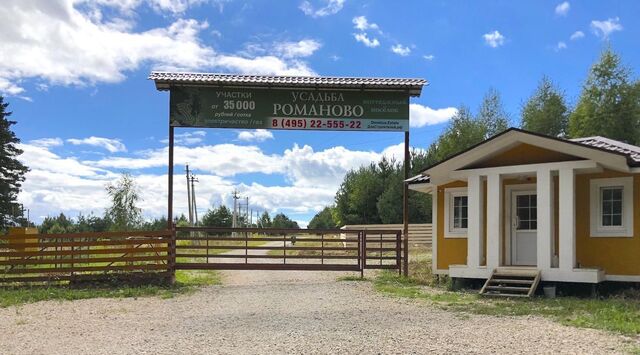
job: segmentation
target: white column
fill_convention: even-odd
[[[432,233],[431,237],[432,245],[432,271],[435,275],[437,271],[438,255],[438,219],[438,213],[437,215],[438,207],[438,185],[433,185],[431,194],[432,198]]]
[[[552,204],[553,198],[553,179],[550,169],[537,170],[537,248],[537,267],[541,269],[548,269],[551,267],[552,239],[552,232],[553,208]]]
[[[502,187],[502,176],[498,174],[491,174],[487,176],[487,268],[492,269],[500,266],[503,245],[502,230],[503,232],[502,221],[503,190]]]
[[[482,176],[478,175],[473,175],[468,177],[468,219],[467,242],[468,246],[467,257],[467,266],[470,268],[478,268],[482,257],[483,247],[482,249],[483,215],[484,205],[482,189]]]
[[[568,168],[559,169],[559,268],[565,270],[572,270],[575,266],[576,259],[575,242],[575,170]]]

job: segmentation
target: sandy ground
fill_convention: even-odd
[[[631,347],[622,337],[600,331],[567,327],[539,317],[493,317],[447,312],[423,302],[389,297],[376,293],[369,282],[337,282],[335,278],[344,273],[277,271],[224,271],[224,285],[205,288],[193,294],[164,300],[156,297],[133,299],[95,299],[75,301],[51,301],[0,309],[0,354],[292,354],[366,353],[383,354],[431,353],[548,353],[589,354],[622,353]]]

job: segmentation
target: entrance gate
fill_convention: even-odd
[[[168,227],[173,229],[174,131],[176,127],[251,129],[371,131],[404,132],[404,181],[409,178],[410,161],[409,144],[409,97],[418,97],[426,83],[424,79],[237,75],[206,73],[182,73],[152,72],[149,79],[154,80],[158,90],[170,92],[168,179]],[[405,182],[403,190],[403,231],[389,242],[384,236],[389,231],[382,231],[376,247],[368,240],[373,231],[252,230],[248,229],[223,230],[219,228],[193,227],[176,229],[176,268],[242,269],[338,270],[361,270],[375,267],[368,262],[370,253],[377,254],[377,268],[399,268],[402,260],[402,272],[408,276],[408,187]],[[236,255],[230,250],[244,250],[244,255]],[[394,247],[384,246],[389,243],[401,244]],[[334,243],[343,243],[340,250]]]
[[[402,252],[402,231],[319,229],[229,228],[196,227],[176,227],[175,269],[190,270],[297,270],[362,271],[366,269],[394,269],[401,270]]]

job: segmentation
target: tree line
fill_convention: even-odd
[[[636,79],[632,70],[624,65],[620,56],[610,48],[606,48],[590,69],[582,87],[580,95],[574,107],[570,106],[564,92],[548,76],[543,76],[532,94],[522,105],[519,120],[520,128],[554,137],[573,138],[599,135],[635,145],[640,145],[640,80]],[[333,228],[348,224],[402,223],[402,165],[383,158],[379,163],[348,171],[335,197],[334,204],[325,208],[314,216],[309,225],[310,228]],[[475,113],[466,105],[461,105],[437,140],[428,146],[426,152],[414,151],[411,157],[411,174],[415,175],[426,168],[507,129],[513,121],[504,108],[500,93],[494,89],[489,89]],[[429,195],[410,192],[410,223],[431,222],[431,204]]]

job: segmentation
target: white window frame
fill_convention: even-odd
[[[461,187],[459,188],[446,188],[444,192],[444,230],[444,234],[445,238],[467,238],[468,228],[453,228],[453,217],[454,197],[464,196],[468,197],[468,189],[465,187]],[[467,217],[468,219],[469,214],[468,212]]]
[[[634,228],[633,213],[634,202],[633,185],[633,177],[621,177],[617,178],[612,178],[594,179],[590,180],[590,237],[633,237]],[[622,226],[603,226],[601,213],[602,197],[601,189],[609,187],[620,187],[623,189],[622,196]]]

